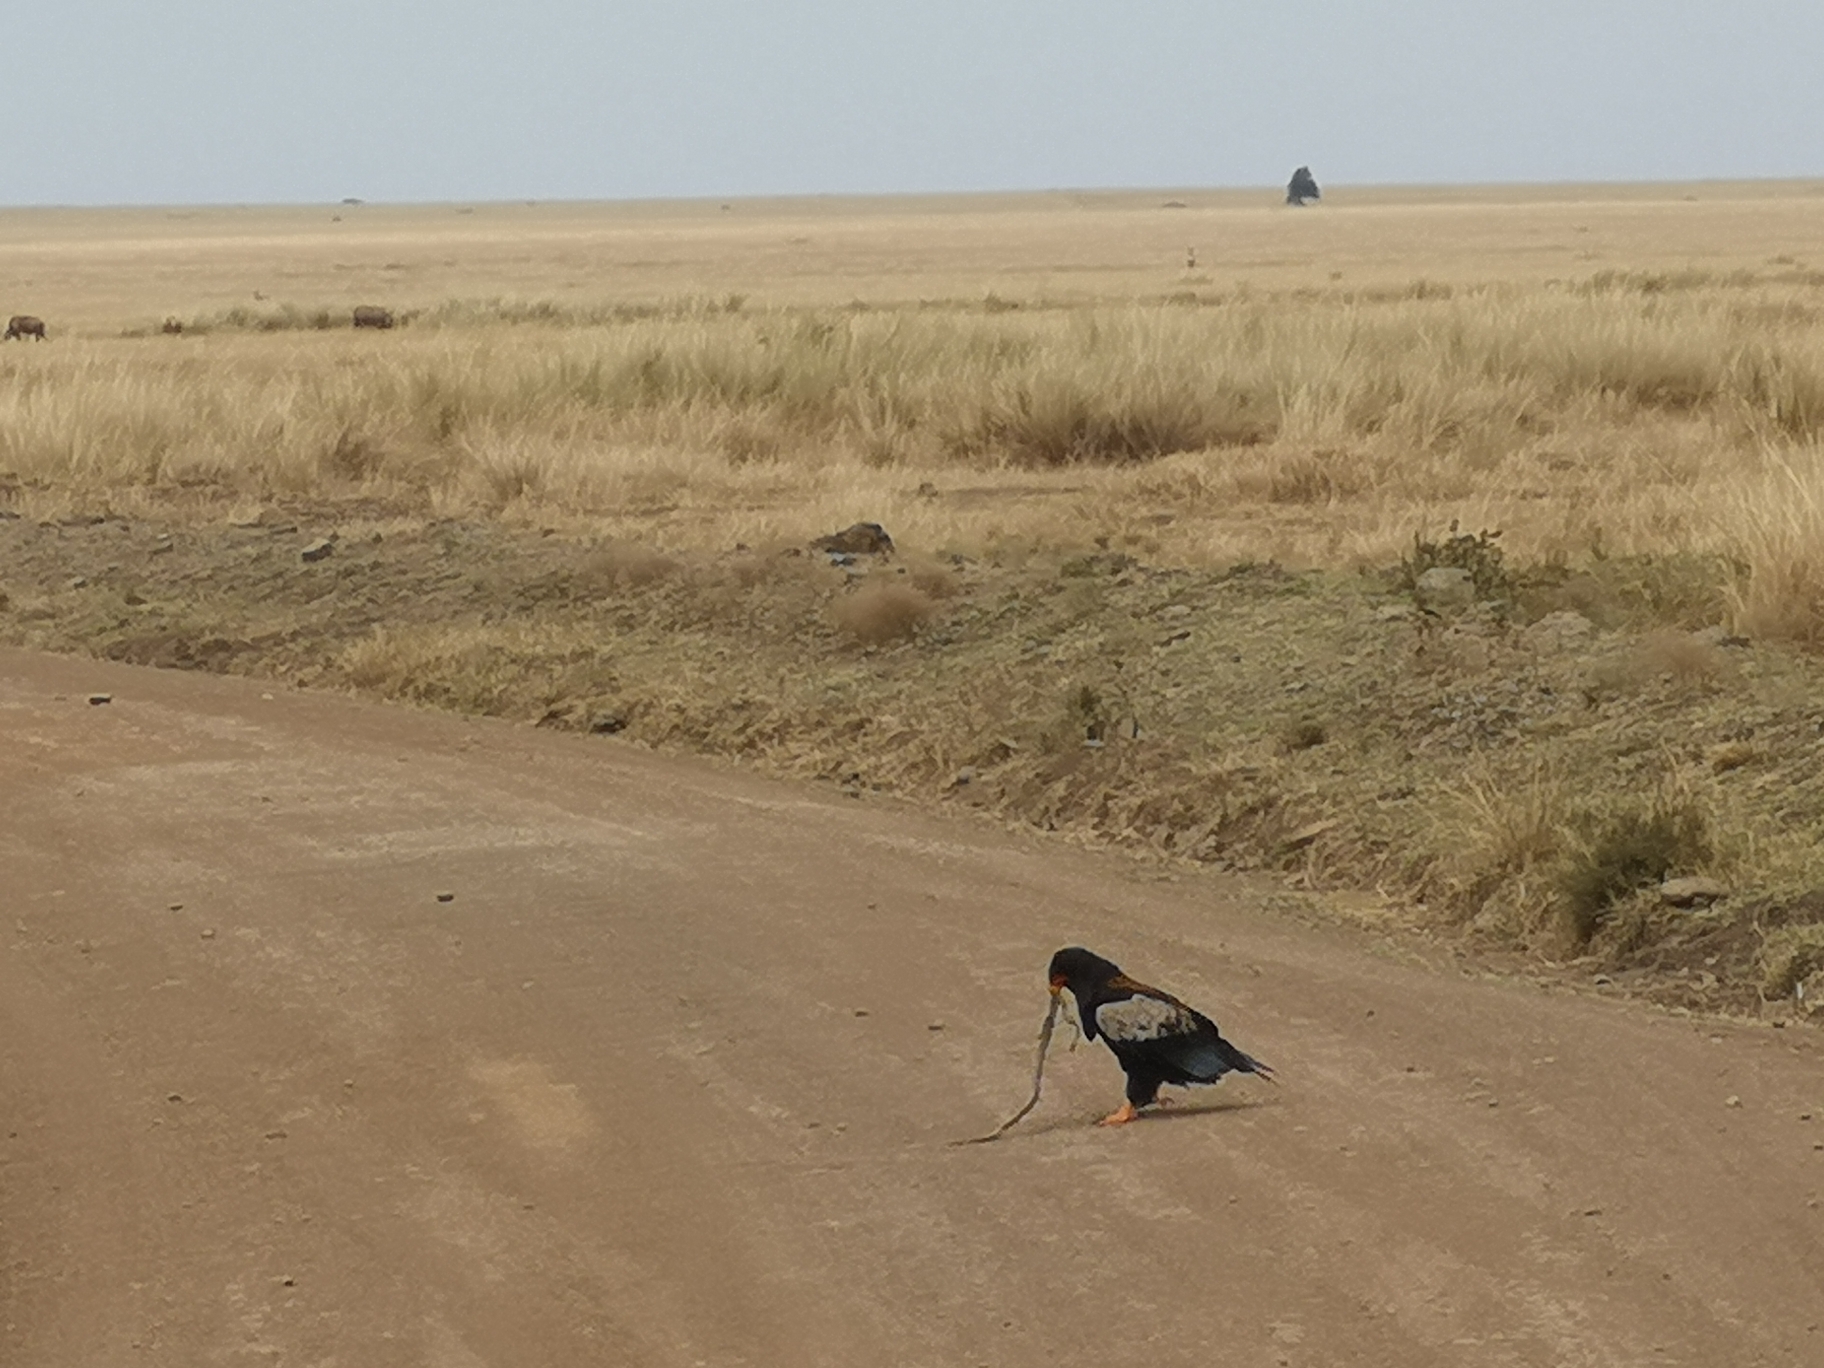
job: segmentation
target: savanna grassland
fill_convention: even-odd
[[[53,340],[0,348],[0,636],[12,642],[336,686],[707,752],[1202,862],[1283,871],[1342,911],[1702,1006],[1804,1011],[1824,972],[1824,259],[1817,246],[1824,185],[1787,184],[1333,193],[1321,208],[1285,210],[1272,194],[1181,192],[848,201],[3,212],[0,311],[42,315]],[[888,527],[897,555],[838,564],[806,543],[863,519]],[[393,331],[348,329],[354,304],[394,309]],[[1434,567],[1466,572],[1450,602],[1418,589]],[[1677,907],[1659,887],[1669,875],[1712,881]]]

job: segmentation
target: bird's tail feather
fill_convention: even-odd
[[[1235,1070],[1255,1075],[1270,1083],[1276,1083],[1275,1071],[1272,1066],[1256,1059],[1230,1044],[1229,1049],[1232,1055],[1231,1065]]]

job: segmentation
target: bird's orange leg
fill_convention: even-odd
[[[1136,1119],[1138,1114],[1131,1102],[1124,1102],[1120,1109],[1103,1118],[1098,1124],[1102,1126],[1116,1126],[1126,1124]]]

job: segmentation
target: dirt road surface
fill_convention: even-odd
[[[618,745],[270,689],[254,683],[0,652],[0,1361],[10,1368],[68,1365],[1012,1365],[1068,1363],[1445,1365],[1824,1364],[1824,1058],[1811,1033],[1705,1022],[1400,963],[1346,933],[1290,926],[1249,911],[1237,885],[1188,878]],[[1234,1080],[1121,1131],[1088,1124],[1119,1101],[1119,1073],[1101,1047],[1057,1054],[1043,1107],[1000,1144],[957,1150],[945,1142],[989,1128],[1024,1097],[1051,950],[1085,942],[1213,1010],[1235,1040],[1281,1068],[1281,1088]]]

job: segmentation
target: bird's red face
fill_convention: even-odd
[[[1068,980],[1062,975],[1052,977],[1050,981],[1049,990],[1052,996],[1056,997],[1066,988]]]

